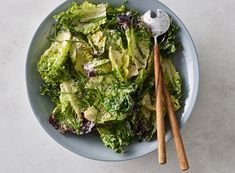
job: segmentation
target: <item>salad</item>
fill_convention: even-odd
[[[156,118],[154,86],[153,43],[149,27],[145,25],[141,19],[141,14],[134,9],[127,9],[124,3],[113,8],[110,4],[94,4],[87,2],[80,4],[73,2],[68,10],[60,13],[54,16],[55,22],[52,27],[50,34],[48,38],[51,42],[50,46],[42,55],[38,63],[38,70],[44,82],[40,91],[42,95],[48,95],[55,105],[55,107],[49,118],[49,123],[61,133],[73,133],[79,135],[84,135],[91,132],[98,132],[105,146],[112,149],[118,153],[124,152],[127,146],[133,142],[150,141],[156,131]],[[176,70],[171,58],[179,45],[176,39],[176,35],[178,28],[172,20],[169,31],[160,39],[160,52],[162,67],[167,86],[171,94],[172,103],[174,104],[174,109],[177,110],[181,107],[181,88],[182,82],[179,74]]]

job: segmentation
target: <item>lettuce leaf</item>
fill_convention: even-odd
[[[115,152],[120,153],[124,152],[126,147],[133,141],[133,132],[132,132],[130,124],[126,121],[119,121],[121,122],[116,122],[114,123],[101,126],[97,127],[97,129],[99,133],[102,140],[106,147],[113,149]]]
[[[94,123],[84,118],[83,113],[84,108],[81,107],[78,99],[76,98],[77,86],[75,81],[66,81],[60,84],[61,91],[60,92],[60,102],[56,107],[52,113],[49,119],[49,123],[50,123],[58,130],[62,133],[68,132],[78,134],[78,135],[83,134],[89,133],[94,126]]]
[[[43,80],[47,83],[61,82],[62,81],[66,79],[64,78],[68,78],[69,75],[65,69],[65,63],[67,59],[67,55],[70,48],[70,42],[66,41],[71,39],[71,33],[67,30],[61,30],[56,37],[56,41],[52,42],[51,46],[44,52],[40,59],[38,63],[38,70]]]
[[[107,38],[106,43],[106,50],[109,51],[109,48],[112,47],[112,49],[119,51],[122,51],[124,48],[123,44],[122,37],[121,33],[117,30],[107,30],[106,29],[105,34]]]
[[[175,110],[178,110],[181,106],[180,102],[181,104],[182,90],[182,81],[178,72],[177,72],[175,67],[173,63],[171,58],[162,58],[162,68],[164,75],[167,87],[172,96],[171,96],[173,104],[174,104],[175,108]]]
[[[138,141],[147,141],[151,140],[156,131],[156,116],[155,111],[150,110],[143,107],[141,107],[139,112],[134,115],[131,121],[132,128],[135,135],[135,139]]]
[[[65,112],[62,112],[61,108],[61,104],[58,104],[51,114],[49,118],[49,123],[56,129],[61,133],[63,134],[66,132],[70,132],[78,134],[80,134],[80,122],[76,119],[74,114],[70,105],[67,105],[66,110]]]
[[[180,46],[180,44],[177,40],[176,37],[177,33],[179,30],[179,26],[178,26],[174,23],[173,19],[171,19],[171,23],[170,27],[167,32],[167,33],[162,36],[162,41],[159,46],[160,48],[160,55],[164,57],[168,57],[168,58],[172,57],[172,56]]]
[[[105,75],[109,73],[111,73],[112,69],[110,62],[110,60],[108,59],[101,59],[101,60],[94,58],[96,59],[94,59],[88,63],[84,65],[84,69],[86,70],[88,77],[93,77],[99,75]]]
[[[78,32],[82,33],[86,35],[90,33],[93,33],[99,29],[101,25],[105,23],[106,21],[106,12],[107,4],[102,4],[96,5],[86,1],[82,4],[77,6],[77,3],[73,2],[71,7],[65,12],[61,12],[60,14],[54,16],[55,19],[62,25],[68,28],[72,31]]]
[[[48,95],[51,99],[53,103],[57,104],[61,101],[59,99],[60,91],[60,87],[58,83],[47,83],[43,84],[40,88],[40,94],[43,95]]]
[[[91,34],[87,36],[89,44],[92,46],[93,50],[93,54],[95,55],[99,55],[103,54],[105,50],[106,36],[105,37],[102,31],[98,31],[93,34]]]
[[[109,48],[109,58],[114,72],[117,77],[120,81],[126,81],[128,77],[129,73],[128,67],[129,65],[129,56],[125,50],[122,50],[122,52],[112,49],[111,45]]]
[[[130,111],[133,106],[133,100],[130,95],[136,91],[136,87],[134,85],[130,84],[124,84],[120,83],[114,78],[111,77],[107,78],[107,76],[101,76],[97,77],[94,77],[89,80],[85,86],[91,90],[95,91],[97,97],[97,101],[90,107],[84,112],[86,118],[97,123],[104,123],[110,121],[114,121],[126,119]]]
[[[153,63],[154,59],[154,55],[152,50],[148,59],[146,68],[144,68],[140,70],[138,75],[136,79],[135,78],[135,83],[141,87],[142,87],[143,84],[146,79],[150,77],[154,76],[154,65]],[[149,82],[150,84],[150,80],[148,80]]]
[[[88,43],[81,38],[73,36],[72,41],[73,41],[71,45],[70,52],[69,52],[71,60],[74,65],[75,70],[79,73],[80,71],[84,76],[86,73],[86,71],[84,69],[84,65],[89,62],[89,61],[93,59],[92,53],[92,49]]]
[[[88,120],[84,118],[80,121],[76,118],[76,116],[73,111],[72,107],[68,104],[65,112],[61,110],[61,104],[58,104],[51,114],[48,121],[49,121],[50,124],[61,133],[63,134],[67,132],[68,133],[73,133],[79,135],[86,134],[90,132],[94,127],[95,124],[91,121]]]
[[[120,32],[116,30],[106,30],[105,34],[106,34],[107,37],[106,48],[108,52],[108,54],[112,67],[114,73],[117,78],[121,81],[126,81],[128,77],[129,73],[128,66],[129,68],[129,56],[126,49],[124,49],[122,38]]]
[[[61,108],[62,112],[67,110],[66,109],[67,105],[70,105],[76,114],[77,115],[77,119],[81,119],[81,107],[80,107],[77,99],[76,98],[75,93],[77,92],[76,83],[73,81],[66,81],[60,84],[61,91],[60,98],[61,104]]]
[[[126,119],[127,114],[115,111],[107,111],[102,104],[100,104],[98,105],[89,107],[86,111],[85,109],[84,115],[86,119],[94,122],[98,124],[105,124],[109,122],[116,121],[120,121]]]
[[[121,14],[118,16],[119,24],[122,25],[125,31],[126,38],[127,40],[127,44],[128,54],[130,57],[129,75],[130,77],[138,75],[140,70],[146,67],[147,63],[147,61],[150,55],[151,41],[151,34],[147,27],[145,25],[140,19],[138,13],[130,12],[128,12],[124,14]]]

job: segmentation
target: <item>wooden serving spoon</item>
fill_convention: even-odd
[[[166,33],[170,26],[170,19],[167,13],[160,9],[157,9],[156,14],[150,10],[150,11],[147,12],[142,16],[143,20],[146,24],[150,26],[153,38],[154,38],[154,56],[155,86],[156,106],[156,119],[157,131],[158,151],[158,155],[159,163],[162,164],[166,163],[166,157],[165,136],[165,132],[164,117],[163,112],[162,97],[163,99],[162,92],[162,76],[160,72],[160,61],[159,48],[157,40],[158,37],[163,34]]]
[[[154,61],[155,81],[155,85],[156,107],[156,113],[157,129],[158,151],[158,155],[159,163],[162,164],[166,163],[166,158],[165,135],[165,129],[163,112],[162,105],[162,98],[164,97],[167,109],[169,119],[173,135],[179,162],[182,170],[187,170],[189,167],[184,147],[180,132],[179,126],[176,117],[172,102],[171,101],[170,94],[166,86],[164,76],[161,68],[159,51],[159,47],[157,41],[157,37],[167,32],[170,26],[170,19],[167,13],[158,8],[156,14],[151,11],[146,12],[142,17],[144,22],[150,26],[154,40]]]

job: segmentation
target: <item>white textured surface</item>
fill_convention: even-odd
[[[155,152],[141,158],[129,161],[116,163],[109,163],[90,160],[76,155],[65,149],[50,138],[39,125],[31,110],[26,93],[25,78],[25,63],[27,51],[31,39],[35,31],[41,22],[47,15],[51,11],[58,5],[64,1],[60,0],[55,1],[43,0],[19,0],[15,1],[1,0],[0,13],[0,96],[0,172],[9,173],[17,172],[22,173],[32,172],[37,173],[50,173],[83,172],[90,173],[94,172],[101,173],[142,173],[146,172],[151,173],[157,172],[162,173],[173,173],[180,172],[176,155],[173,140],[167,144],[167,155],[168,163],[161,167],[157,162],[157,158]],[[235,105],[235,44],[234,40],[235,30],[234,17],[235,19],[235,0],[223,0],[206,1],[202,0],[161,0],[181,18],[190,32],[195,42],[198,52],[201,72],[200,81],[199,96],[194,110],[191,117],[182,131],[190,165],[189,173],[230,173],[235,172]]]

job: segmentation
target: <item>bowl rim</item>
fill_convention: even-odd
[[[112,159],[101,159],[93,157],[88,156],[84,154],[79,153],[73,150],[71,147],[57,139],[56,137],[49,133],[49,131],[42,125],[34,107],[32,98],[30,97],[30,93],[29,74],[29,68],[30,50],[32,49],[34,40],[35,40],[37,35],[38,35],[40,29],[46,20],[50,18],[54,12],[55,10],[68,4],[69,3],[73,2],[73,0],[69,0],[63,2],[55,7],[43,20],[37,28],[33,35],[33,36],[30,42],[27,54],[26,62],[25,67],[25,74],[27,94],[30,104],[32,110],[35,116],[43,130],[55,141],[62,146],[71,152],[82,157],[98,161],[117,162],[126,161],[136,159],[151,153],[157,149],[157,144],[154,149],[143,154],[136,155],[132,157],[128,158],[116,159],[110,160]],[[194,82],[194,92],[193,92],[191,97],[190,104],[187,110],[188,112],[185,116],[181,121],[180,126],[180,130],[184,127],[189,118],[190,117],[198,97],[199,82],[200,72],[198,55],[196,47],[191,35],[185,25],[179,17],[169,8],[161,2],[157,0],[159,4],[160,4],[174,15],[174,16],[181,24],[183,29],[184,29],[188,36],[189,41],[191,41],[194,52],[195,61],[193,65],[195,69]],[[170,141],[173,137],[171,132],[171,130],[169,135],[168,135],[166,139],[166,143]]]

